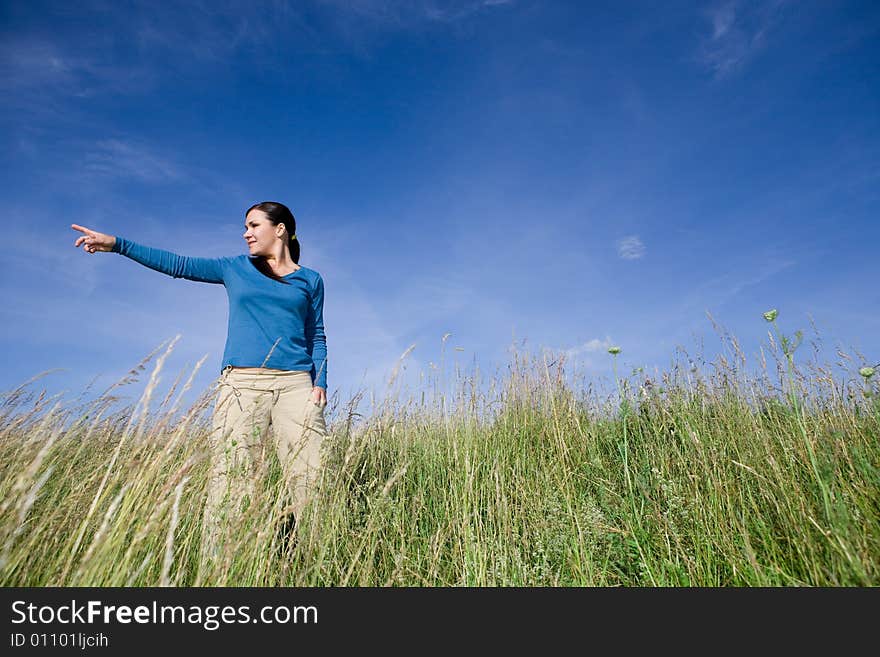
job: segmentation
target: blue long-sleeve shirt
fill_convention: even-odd
[[[159,272],[178,278],[224,285],[229,300],[229,313],[227,338],[221,369],[229,365],[240,367],[263,367],[282,370],[310,371],[314,385],[326,389],[327,353],[323,319],[324,286],[322,276],[316,271],[303,267],[277,281],[260,272],[250,256],[215,258],[186,257],[158,249],[143,246],[117,236],[113,250]]]

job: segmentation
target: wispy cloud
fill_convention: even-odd
[[[4,39],[0,44],[0,84],[3,91],[10,92],[47,84],[56,85],[70,80],[72,66],[70,60],[65,57],[53,43],[30,39]]]
[[[617,249],[619,257],[628,260],[640,259],[645,255],[646,251],[645,246],[637,235],[623,237],[617,243]]]
[[[728,33],[734,22],[736,17],[736,2],[732,1],[715,8],[710,14],[713,29],[712,40],[716,41],[722,38]]]
[[[72,98],[90,97],[103,93],[138,93],[149,89],[155,76],[143,66],[116,62],[99,46],[85,45],[24,35],[17,35],[0,40],[0,93],[7,105],[27,111],[32,121],[34,112],[58,111],[56,105]]]
[[[782,9],[787,0],[758,1],[754,0],[729,0],[723,3],[715,5],[704,14],[709,26],[709,33],[702,40],[698,55],[699,61],[713,72],[716,78],[722,78],[738,70],[767,44],[767,35],[780,19]]]
[[[406,0],[322,0],[319,4],[324,6],[335,32],[351,46],[357,48],[363,45],[361,41],[372,34],[422,29],[432,24],[456,25],[481,14],[514,4],[513,0],[453,0],[445,3],[435,0],[419,0],[414,2]]]
[[[719,308],[748,288],[756,286],[773,277],[783,271],[796,265],[796,260],[781,258],[768,258],[768,262],[761,265],[748,266],[745,262],[737,269],[700,283],[685,299],[685,307],[693,308],[699,305],[708,306]]]
[[[269,3],[257,3],[248,7],[237,1],[216,1],[202,2],[158,4],[150,2],[137,3],[137,20],[130,23],[133,37],[142,54],[149,55],[158,49],[173,54],[185,53],[194,63],[203,66],[212,62],[221,62],[245,49],[255,53],[272,53],[284,39],[279,40],[279,34],[286,34],[289,40],[298,44],[310,36],[303,15],[302,3],[275,2]]]
[[[514,0],[415,0],[314,0],[296,3],[280,1],[246,7],[232,0],[200,1],[165,5],[135,0],[123,8],[99,2],[83,3],[83,21],[93,22],[104,37],[100,39],[76,39],[61,31],[51,37],[43,34],[4,34],[0,44],[0,95],[6,103],[29,111],[46,111],[46,104],[62,114],[70,99],[115,94],[141,94],[151,92],[170,65],[179,70],[201,70],[209,66],[221,66],[245,56],[264,69],[284,65],[292,52],[324,52],[339,48],[362,52],[364,44],[378,34],[421,29],[432,24],[457,25],[466,19],[514,5]]]
[[[135,0],[124,7],[108,4],[83,2],[80,10],[83,22],[95,24],[94,30],[101,38],[76,38],[74,33],[60,30],[56,33],[3,34],[0,44],[0,94],[6,103],[30,113],[53,111],[62,115],[72,99],[116,95],[145,94],[152,91],[170,66],[179,71],[203,70],[208,66],[223,65],[246,51],[252,57],[264,62],[278,55],[280,44],[310,47],[322,41],[321,35],[305,23],[302,11],[292,3],[280,2],[246,8],[236,2],[195,2],[164,5]],[[289,39],[278,40],[278,33],[290,34]]]
[[[470,16],[486,8],[498,7],[512,4],[513,0],[479,0],[460,3],[453,3],[449,5],[445,3],[439,9],[435,3],[427,3],[424,7],[424,15],[431,20],[447,22],[460,20]]]
[[[147,147],[134,142],[117,139],[109,139],[98,142],[85,158],[85,169],[90,173],[114,177],[123,177],[134,178],[143,182],[152,183],[184,180],[186,176],[178,165],[152,151]]]

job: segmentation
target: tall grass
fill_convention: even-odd
[[[880,411],[873,379],[834,378],[829,367],[796,364],[773,338],[752,375],[735,339],[722,333],[723,350],[704,369],[680,362],[651,378],[639,370],[616,382],[609,396],[572,384],[564,363],[515,352],[505,374],[484,385],[460,374],[453,395],[419,390],[374,404],[368,417],[360,416],[361,394],[333,409],[320,490],[292,545],[282,544],[277,529],[285,507],[277,463],[267,454],[257,495],[237,518],[220,559],[200,564],[201,514],[206,488],[208,427],[213,390],[207,390],[187,411],[178,409],[180,378],[153,410],[157,377],[170,348],[150,355],[131,375],[155,358],[154,372],[137,407],[111,412],[117,386],[90,402],[66,404],[33,391],[34,381],[4,395],[0,409],[0,581],[5,586],[233,585],[238,586],[643,586],[872,586],[880,583]]]

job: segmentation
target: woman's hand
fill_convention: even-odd
[[[311,397],[311,401],[317,405],[321,406],[323,409],[327,404],[327,400],[326,391],[323,387],[314,386],[312,392]]]
[[[75,243],[75,247],[83,246],[84,250],[89,253],[95,253],[96,251],[107,252],[111,252],[115,243],[116,237],[94,231],[76,224],[72,224],[71,228],[84,234],[83,236],[78,237]]]

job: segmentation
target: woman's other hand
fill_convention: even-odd
[[[95,253],[96,251],[107,252],[111,252],[115,243],[116,237],[97,232],[76,224],[72,224],[71,228],[84,234],[76,239],[75,247],[83,246],[84,250],[89,253]]]
[[[327,404],[327,400],[326,391],[323,387],[314,386],[312,392],[311,399],[313,403],[322,407],[323,409]]]

